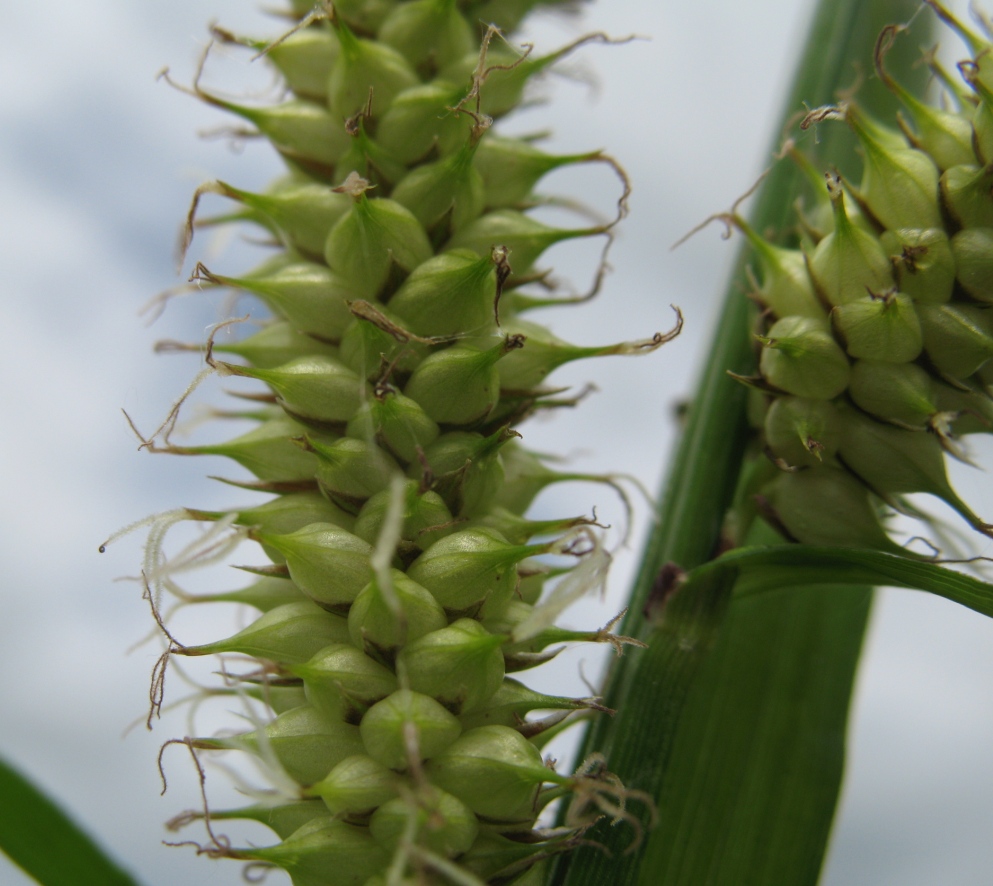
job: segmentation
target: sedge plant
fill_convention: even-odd
[[[166,674],[184,659],[221,655],[218,682],[204,689],[251,710],[251,728],[177,738],[198,763],[218,755],[250,757],[267,773],[268,788],[237,809],[205,805],[171,822],[204,834],[182,842],[208,858],[285,871],[296,886],[816,883],[837,795],[848,701],[872,584],[922,588],[993,615],[991,586],[946,568],[948,536],[908,495],[924,492],[946,501],[974,533],[993,530],[948,484],[945,457],[965,458],[964,435],[989,432],[993,301],[993,78],[988,34],[961,23],[935,0],[927,5],[969,48],[956,79],[928,59],[947,96],[939,108],[921,102],[897,61],[905,27],[862,15],[868,4],[825,4],[814,29],[839,49],[799,84],[809,105],[797,131],[822,134],[819,145],[791,132],[753,220],[733,209],[714,218],[751,244],[750,302],[736,292],[725,317],[625,623],[569,631],[555,623],[568,604],[602,586],[610,559],[595,513],[538,521],[526,515],[541,490],[571,479],[616,486],[614,478],[573,473],[525,447],[519,427],[533,416],[577,405],[581,397],[554,386],[554,369],[575,359],[650,353],[677,336],[681,324],[636,341],[571,345],[531,319],[533,309],[582,303],[557,291],[541,255],[556,242],[609,243],[630,191],[622,168],[599,148],[553,155],[536,139],[501,135],[531,79],[583,46],[612,39],[595,33],[552,52],[515,44],[513,34],[532,8],[566,6],[561,0],[339,0],[318,5],[292,0],[273,35],[239,35],[214,25],[211,39],[259,55],[282,78],[284,100],[267,106],[219,95],[199,75],[179,88],[241,121],[281,156],[286,174],[257,194],[226,181],[207,181],[194,193],[181,249],[194,256],[193,284],[263,306],[268,318],[247,335],[237,313],[195,345],[163,344],[162,350],[203,350],[206,375],[244,380],[237,400],[215,420],[250,424],[221,443],[175,443],[179,405],[140,446],[156,454],[226,456],[252,476],[228,482],[263,499],[226,510],[183,508],[151,519],[141,582],[166,648],[153,673],[149,725],[162,709]],[[589,164],[616,172],[619,196],[614,217],[558,227],[536,220],[542,178],[555,169]],[[618,654],[604,698],[548,695],[527,686],[528,675],[566,644],[609,644]],[[254,611],[241,631],[190,646],[169,630],[170,599],[190,608],[224,601]],[[270,250],[254,270],[230,270],[196,254],[207,228],[246,225]],[[253,581],[235,590],[188,594],[180,575],[238,550]],[[878,80],[904,107],[892,123],[870,90],[834,95],[847,59],[868,51]],[[580,721],[593,723],[572,769],[542,757],[546,742]],[[900,544],[888,518],[899,510],[935,531],[926,550]],[[268,826],[268,844],[231,844],[221,829],[236,818]],[[192,547],[167,555],[164,539],[179,522],[206,527]],[[829,127],[855,135],[864,166],[858,173]],[[92,882],[127,880],[97,865]],[[226,208],[210,217],[203,206],[219,197]]]

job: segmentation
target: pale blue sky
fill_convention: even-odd
[[[100,558],[95,548],[112,530],[150,513],[185,505],[223,507],[244,499],[203,477],[220,465],[138,453],[119,410],[126,407],[144,429],[153,426],[196,370],[196,358],[153,357],[150,345],[159,338],[198,340],[221,308],[209,295],[196,295],[171,305],[152,329],[136,313],[149,296],[176,282],[171,249],[195,185],[216,176],[250,188],[262,186],[279,168],[262,144],[234,154],[223,141],[198,141],[194,132],[229,122],[154,79],[164,64],[188,80],[210,16],[231,29],[270,34],[273,27],[244,0],[93,0],[85,4],[13,3],[4,12],[4,49],[0,59],[0,257],[5,273],[1,310],[8,336],[0,361],[5,384],[0,481],[2,587],[0,591],[0,750],[54,791],[147,885],[241,882],[238,864],[214,865],[186,850],[161,848],[163,820],[198,801],[187,760],[176,750],[166,757],[174,785],[161,800],[154,758],[160,742],[186,731],[182,715],[170,715],[148,736],[143,726],[120,738],[129,723],[143,714],[152,647],[125,653],[151,626],[137,586],[111,580],[138,571],[139,540],[124,541]],[[627,167],[636,188],[604,291],[594,303],[556,320],[556,331],[575,342],[596,343],[641,337],[671,324],[670,301],[683,307],[687,321],[684,337],[651,357],[577,365],[556,376],[569,385],[595,377],[601,392],[575,411],[525,427],[527,443],[537,449],[574,453],[579,470],[628,470],[655,490],[672,440],[671,405],[689,392],[735,247],[708,230],[673,254],[668,246],[708,214],[727,208],[765,166],[769,136],[803,28],[806,4],[776,0],[677,4],[668,0],[606,0],[590,6],[582,29],[653,38],[619,47],[590,47],[580,55],[583,70],[597,74],[598,90],[552,78],[555,101],[510,124],[516,130],[553,129],[562,150],[608,149]],[[829,886],[975,886],[993,870],[993,624],[944,602],[905,592],[884,594],[874,621],[856,709],[850,779],[825,884]],[[541,499],[548,513],[580,513],[598,503],[601,519],[620,521],[618,504],[595,488],[574,487]],[[590,626],[605,622],[621,604],[633,557],[620,557],[607,602],[570,612],[568,622]],[[613,197],[611,178],[565,173],[549,186],[606,208]],[[267,77],[237,53],[213,60],[209,83],[266,85]],[[252,261],[247,247],[200,238],[193,249],[236,272]],[[549,255],[559,271],[582,285],[590,271],[588,250],[563,248]],[[959,487],[987,518],[993,516],[988,476],[957,472]],[[540,52],[567,40],[578,26],[542,23],[533,28]],[[223,615],[206,623],[183,622],[187,631],[220,634]],[[574,655],[556,672],[581,694]],[[213,796],[223,796],[224,775],[211,772]],[[18,876],[0,860],[0,880],[18,884]],[[993,464],[993,446],[976,448],[978,460]],[[173,673],[168,697],[185,691]],[[199,726],[208,732],[222,723],[207,717]]]

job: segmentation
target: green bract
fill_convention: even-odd
[[[254,387],[251,406],[227,414],[256,425],[228,442],[183,447],[149,440],[152,450],[231,457],[257,478],[237,484],[275,495],[268,502],[226,512],[185,510],[166,520],[207,520],[209,537],[254,542],[263,564],[242,567],[262,577],[247,588],[194,599],[249,604],[261,613],[234,635],[195,646],[172,645],[169,654],[250,656],[255,663],[214,693],[254,700],[266,713],[238,734],[190,740],[192,750],[241,750],[269,769],[278,791],[271,803],[218,813],[225,820],[241,817],[269,824],[280,842],[241,849],[214,837],[208,853],[286,869],[296,886],[451,883],[525,884],[531,864],[572,846],[597,812],[555,829],[535,828],[550,786],[559,797],[581,782],[588,793],[601,777],[617,795],[610,773],[570,779],[544,763],[539,739],[602,707],[597,700],[544,695],[511,678],[553,656],[564,642],[619,642],[604,631],[565,630],[551,623],[562,603],[542,603],[541,594],[564,576],[570,597],[600,584],[608,558],[592,518],[526,519],[525,512],[540,489],[559,480],[603,478],[551,471],[523,447],[516,427],[535,409],[559,405],[544,378],[570,359],[651,352],[679,332],[607,346],[573,346],[516,314],[542,298],[519,291],[534,280],[547,287],[541,255],[561,240],[604,235],[612,225],[551,227],[526,213],[542,175],[568,163],[607,163],[626,185],[620,166],[599,150],[551,156],[534,143],[497,135],[493,119],[513,113],[530,79],[586,40],[547,55],[519,51],[495,27],[512,28],[532,9],[562,0],[340,0],[320,6],[294,1],[287,14],[297,25],[272,42],[213,29],[215,39],[261,52],[280,75],[289,97],[283,103],[261,108],[220,99],[196,85],[190,93],[255,125],[286,161],[288,173],[260,194],[215,181],[198,188],[187,228],[236,222],[260,226],[281,250],[247,273],[196,264],[195,277],[208,290],[228,288],[258,300],[273,316],[259,332],[207,347],[208,367]],[[830,338],[827,319],[809,283],[798,297],[807,299],[842,387],[850,361]],[[198,201],[207,194],[237,203],[233,215],[194,220]],[[153,598],[176,588],[167,564],[148,577]],[[804,287],[796,260],[789,272]]]

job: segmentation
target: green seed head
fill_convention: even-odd
[[[568,475],[563,474],[550,468],[539,457],[511,441],[503,448],[502,458],[505,474],[505,480],[494,503],[517,513],[523,513],[543,489],[561,480],[568,479]]]
[[[993,426],[993,404],[984,390],[970,390],[964,391],[947,384],[935,383],[936,400],[939,410],[938,416],[949,422],[951,431],[954,435],[961,435],[981,433],[989,433]],[[982,370],[977,376],[983,376]]]
[[[536,861],[543,850],[538,846],[524,844],[517,840],[509,838],[488,828],[483,828],[471,849],[459,859],[461,865],[481,878],[491,878],[499,876],[500,872],[508,868],[517,869],[524,868]],[[535,886],[534,881],[525,873],[525,879],[519,881],[521,886]]]
[[[291,91],[299,97],[326,104],[328,81],[339,52],[338,40],[330,30],[322,28],[307,28],[290,35],[279,43],[268,48],[266,58],[279,70]],[[264,48],[264,44],[256,47],[260,50]]]
[[[409,173],[393,191],[392,198],[409,209],[426,230],[437,240],[447,241],[452,234],[464,228],[482,214],[485,204],[484,182],[472,162],[481,132],[474,128],[469,140],[460,150],[435,162],[421,166]]]
[[[213,594],[204,594],[189,598],[191,602],[224,602],[245,603],[264,613],[288,603],[296,603],[307,599],[288,578],[270,576],[261,578],[252,584],[238,590]]]
[[[978,101],[972,116],[973,142],[977,159],[986,164],[993,162],[993,92],[980,78],[979,66],[974,62],[963,62],[958,66],[965,80],[978,96]]]
[[[520,730],[528,713],[538,710],[557,710],[568,711],[579,710],[589,707],[589,701],[551,696],[532,690],[516,680],[505,677],[500,687],[486,704],[474,710],[460,715],[459,720],[466,731],[482,726],[498,725]]]
[[[475,165],[483,180],[487,206],[495,208],[519,208],[527,203],[532,196],[533,189],[544,175],[556,169],[575,164],[604,160],[601,152],[567,155],[552,155],[540,150],[529,140],[489,137],[482,142],[476,154]]]
[[[310,257],[320,258],[327,236],[334,225],[351,207],[347,196],[337,192],[325,184],[311,181],[304,177],[292,175],[280,180],[263,194],[254,194],[224,185],[225,194],[242,202],[265,216],[288,247]]]
[[[306,824],[318,818],[326,818],[326,807],[318,800],[307,800],[275,806],[259,805],[230,810],[210,809],[210,818],[215,821],[228,820],[251,820],[267,826],[281,839],[285,839]]]
[[[300,448],[295,442],[307,429],[284,415],[267,419],[256,428],[226,443],[192,447],[173,447],[168,450],[183,454],[202,454],[226,456],[240,464],[261,480],[281,484],[312,483],[316,465],[316,457]]]
[[[601,580],[607,557],[591,518],[529,518],[525,511],[543,487],[566,480],[614,484],[613,478],[553,470],[523,448],[517,426],[533,412],[575,403],[542,386],[548,373],[571,359],[652,351],[676,334],[605,346],[575,347],[519,315],[555,299],[521,290],[540,276],[533,266],[553,244],[610,232],[612,224],[551,226],[532,217],[530,209],[553,199],[532,194],[544,174],[570,164],[605,163],[621,180],[620,216],[628,193],[627,178],[615,161],[596,149],[554,156],[498,132],[493,118],[512,113],[530,79],[595,35],[548,54],[519,53],[483,20],[509,30],[534,6],[552,6],[559,0],[337,0],[323,8],[292,0],[293,25],[273,41],[245,39],[216,28],[215,39],[248,47],[267,57],[285,85],[286,100],[263,108],[229,102],[192,87],[198,98],[250,121],[286,161],[289,172],[259,193],[216,181],[200,187],[184,234],[188,242],[195,228],[245,222],[261,230],[277,253],[249,273],[216,273],[198,262],[193,278],[208,290],[233,289],[259,299],[274,316],[259,333],[213,335],[206,349],[210,370],[253,380],[252,404],[217,415],[253,423],[252,430],[226,442],[184,447],[150,440],[151,450],[230,457],[257,477],[233,483],[269,494],[271,500],[232,511],[172,511],[155,524],[151,550],[158,555],[164,528],[181,519],[208,522],[202,550],[190,557],[207,561],[246,541],[271,562],[240,567],[263,577],[245,590],[189,595],[172,580],[186,564],[163,557],[167,575],[153,579],[155,593],[174,591],[182,602],[247,602],[262,613],[233,636],[172,653],[251,655],[256,664],[212,694],[252,699],[255,731],[223,739],[195,739],[194,749],[246,751],[267,767],[282,798],[274,807],[223,811],[217,817],[257,820],[273,828],[282,842],[263,848],[218,847],[218,854],[285,869],[297,886],[442,886],[442,881],[520,882],[528,866],[576,841],[580,825],[534,829],[542,784],[555,784],[562,795],[582,786],[545,766],[539,750],[573,712],[603,710],[597,701],[541,694],[504,675],[533,669],[567,643],[606,641],[608,631],[558,629],[551,620],[566,598]],[[197,200],[206,193],[234,201],[233,212],[195,219]],[[543,562],[543,555],[571,558],[567,566]],[[166,343],[162,350],[195,350],[194,346]],[[791,274],[802,266],[802,254],[793,252]]]
[[[287,320],[294,329],[328,342],[337,342],[354,318],[348,309],[348,302],[356,297],[352,290],[322,263],[298,261],[270,270],[265,266],[244,277],[238,278],[211,274],[211,278],[224,285],[236,287],[258,296],[276,313]],[[311,343],[307,353],[313,353],[315,349]]]
[[[493,508],[506,478],[501,453],[506,445],[519,435],[503,426],[488,437],[472,432],[450,432],[442,436],[424,452],[424,462],[433,477],[433,488],[451,508],[453,514],[461,518],[470,518],[484,515]],[[427,478],[420,472],[422,481]]]
[[[236,523],[266,533],[291,533],[317,522],[329,522],[351,531],[355,519],[315,491],[288,492],[259,506],[238,510],[215,512],[189,511],[196,519],[219,520],[229,513],[236,513]]]
[[[348,137],[343,125],[330,113],[319,105],[309,101],[292,100],[281,104],[258,108],[250,108],[224,103],[225,107],[253,123],[273,144],[284,158],[301,171],[321,177],[328,176],[348,147]]]
[[[391,378],[400,385],[429,352],[429,340],[416,341],[391,312],[363,299],[350,302],[349,308],[354,318],[341,338],[340,359],[358,374],[381,387],[390,384]]]
[[[390,13],[398,4],[399,0],[335,0],[335,11],[337,19],[346,24],[357,32],[365,34],[372,34],[376,32]],[[292,0],[298,13],[302,15],[311,11],[313,7],[308,0]]]
[[[878,548],[909,556],[890,540],[880,519],[883,504],[933,522],[902,497],[924,492],[941,498],[984,535],[993,532],[951,488],[945,471],[945,451],[967,461],[956,435],[989,432],[993,422],[988,393],[993,387],[993,325],[989,307],[993,302],[993,70],[989,42],[968,29],[935,0],[926,3],[966,42],[974,58],[959,65],[965,84],[958,83],[932,58],[926,60],[950,98],[938,109],[908,92],[886,69],[884,58],[903,26],[887,26],[876,43],[876,74],[906,108],[894,128],[869,118],[852,100],[808,112],[800,129],[829,120],[846,120],[860,142],[863,170],[857,191],[829,171],[826,193],[816,187],[820,170],[789,141],[784,150],[815,189],[815,203],[800,216],[800,234],[783,234],[799,240],[806,260],[802,266],[794,249],[765,241],[734,213],[718,217],[743,231],[755,250],[760,280],[753,295],[767,310],[761,321],[771,327],[760,336],[759,376],[734,376],[751,387],[751,425],[762,430],[762,449],[773,465],[753,466],[739,496],[738,522],[744,527],[757,512],[788,541]],[[510,449],[502,457],[512,490],[533,495],[547,477],[547,469]],[[829,324],[824,324],[820,306],[829,308]]]
[[[908,125],[902,114],[897,116],[900,127],[912,145],[931,157],[938,169],[943,171],[957,165],[974,162],[972,147],[972,129],[967,118],[960,114],[931,106],[914,95],[888,74],[883,65],[883,57],[891,45],[897,29],[892,25],[883,31],[877,44],[876,69],[884,83],[897,95],[909,114],[911,125]]]
[[[489,213],[457,232],[447,244],[448,249],[464,248],[472,250],[479,258],[491,255],[494,247],[499,245],[506,248],[515,273],[522,274],[530,270],[542,253],[556,243],[603,233],[605,228],[564,229],[551,227],[515,210],[501,209]]]

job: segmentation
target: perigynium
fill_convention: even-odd
[[[135,431],[148,452],[229,457],[254,477],[227,483],[268,497],[223,511],[179,509],[151,518],[141,583],[167,647],[152,674],[149,727],[165,703],[166,676],[182,657],[222,655],[221,678],[195,696],[226,695],[245,707],[249,728],[214,736],[192,734],[164,745],[185,744],[197,763],[223,750],[251,756],[268,781],[241,809],[204,808],[173,820],[176,829],[201,818],[207,835],[193,844],[202,855],[285,869],[297,886],[536,883],[544,861],[578,844],[591,824],[604,815],[630,827],[634,846],[651,817],[651,801],[621,784],[594,756],[574,772],[561,772],[540,753],[547,742],[580,719],[609,713],[597,699],[554,696],[531,690],[518,677],[572,643],[607,643],[619,653],[631,642],[605,627],[569,631],[554,624],[568,604],[603,587],[610,558],[596,513],[533,521],[524,516],[543,488],[580,479],[618,488],[616,478],[578,473],[526,448],[518,427],[530,417],[577,405],[583,394],[556,387],[547,377],[563,364],[597,356],[650,353],[676,336],[682,325],[628,342],[582,347],[560,339],[532,319],[534,308],[574,305],[597,293],[615,226],[627,213],[628,180],[619,163],[597,149],[559,155],[542,150],[540,138],[501,135],[501,123],[520,103],[530,80],[587,44],[616,42],[597,32],[551,52],[515,43],[512,34],[531,7],[560,3],[342,0],[283,10],[282,32],[262,39],[212,27],[212,40],[261,55],[280,77],[283,100],[267,104],[223,96],[209,87],[200,67],[191,85],[169,82],[267,139],[285,163],[286,173],[260,193],[215,180],[196,189],[182,234],[181,259],[216,225],[245,225],[269,250],[255,269],[230,271],[214,258],[197,261],[191,280],[198,290],[231,290],[241,312],[212,329],[204,346],[205,366],[154,433]],[[573,203],[573,222],[564,227],[539,220],[532,211],[557,202],[539,191],[542,177],[557,168],[590,164],[612,170],[618,182],[617,206],[604,218]],[[221,443],[176,443],[176,425],[185,397],[209,374],[257,382],[213,419],[250,426]],[[253,620],[230,636],[192,647],[171,633],[168,622],[172,605],[197,606],[222,599],[254,608]],[[602,255],[588,294],[563,294],[541,257],[554,244],[579,238]],[[191,594],[182,587],[182,573],[229,557],[235,549],[256,581],[234,592]],[[239,817],[270,826],[273,845],[231,845],[218,822]],[[165,553],[170,528],[189,520],[207,527],[186,549]],[[227,200],[221,214],[206,215],[206,195]],[[558,828],[546,811],[560,802],[567,810]],[[251,320],[257,325],[236,339],[228,333]],[[190,349],[171,341],[160,350]]]

